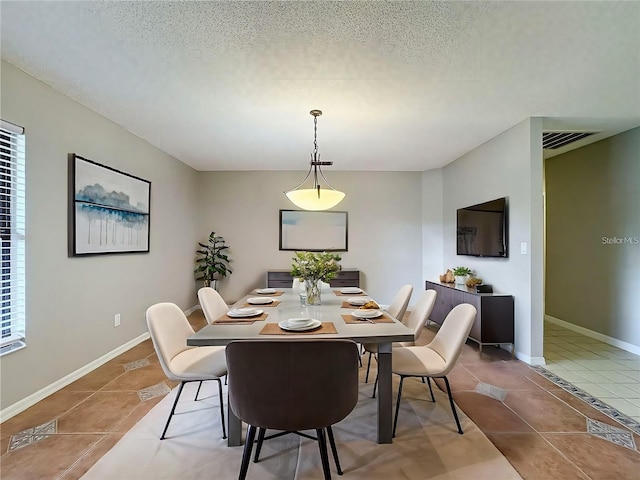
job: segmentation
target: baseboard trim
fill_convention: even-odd
[[[199,304],[190,308],[184,312],[186,316],[188,316],[195,311],[200,309],[200,305]]]
[[[607,344],[611,345],[636,355],[640,355],[640,347],[620,340],[585,328],[565,321],[549,315],[545,315],[545,320],[551,323],[600,341]]]
[[[146,332],[111,351],[95,360],[38,391],[0,411],[0,423],[4,422],[64,387],[94,370],[114,358],[142,342],[150,338],[149,332]]]
[[[534,357],[520,353],[516,352],[515,357],[519,360],[524,362],[531,366],[542,366],[546,365],[546,363],[544,357]]]

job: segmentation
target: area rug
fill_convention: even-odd
[[[348,417],[333,427],[344,476],[338,477],[331,457],[332,478],[377,480],[404,479],[418,480],[521,479],[518,473],[471,420],[458,409],[464,434],[458,434],[446,395],[435,388],[436,402],[431,402],[427,387],[418,380],[407,379],[404,384],[397,435],[392,444],[380,445],[376,443],[376,399],[371,398],[372,384],[361,384],[358,406]],[[176,388],[159,403],[83,476],[82,480],[145,480],[149,479],[194,480],[198,479],[235,480],[238,476],[243,447],[229,447],[221,435],[217,389],[214,382],[206,382],[201,390],[199,400],[194,402],[196,383],[186,384],[165,440],[158,440],[176,394]],[[247,479],[302,480],[323,478],[317,442],[290,434],[264,442],[259,463],[250,463]]]

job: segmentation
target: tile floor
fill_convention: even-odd
[[[559,379],[557,384],[538,371],[511,357],[506,351],[489,347],[480,355],[476,344],[468,342],[456,366],[449,377],[457,404],[502,452],[525,479],[636,479],[640,468],[640,436],[611,416],[567,390]],[[145,341],[23,412],[1,424],[1,443],[0,472],[2,479],[78,479],[175,385],[163,375],[150,341]],[[196,330],[206,323],[198,310],[189,317]],[[430,327],[423,332],[419,342],[426,343],[436,334]],[[399,422],[397,435],[408,434]],[[428,391],[425,386],[424,399],[429,402]]]
[[[634,354],[567,329],[550,322],[545,322],[544,339],[544,355],[547,362],[544,369],[571,383],[574,387],[612,407],[640,424],[640,356]]]

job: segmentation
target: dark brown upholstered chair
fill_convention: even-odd
[[[234,341],[227,346],[226,353],[229,383],[229,405],[236,416],[248,425],[239,479],[246,478],[256,432],[259,428],[255,461],[257,461],[262,442],[265,438],[266,429],[283,431],[273,436],[295,433],[318,441],[325,480],[331,478],[325,434],[326,429],[338,473],[342,474],[331,426],[345,418],[356,406],[358,399],[358,364],[359,352],[356,344],[349,340],[330,339],[326,340],[274,340]],[[317,437],[312,437],[300,432],[315,429]]]

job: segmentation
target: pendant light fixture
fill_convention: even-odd
[[[314,118],[314,149],[311,157],[310,168],[307,175],[301,183],[293,189],[284,192],[291,202],[301,209],[305,210],[318,211],[330,209],[340,203],[345,196],[345,193],[337,190],[328,182],[321,169],[322,166],[330,166],[334,162],[321,162],[317,144],[317,120],[318,116],[322,115],[322,111],[313,109],[309,112]],[[313,170],[313,185],[306,188],[301,188],[311,175]],[[320,176],[328,187],[321,188],[319,181]]]

